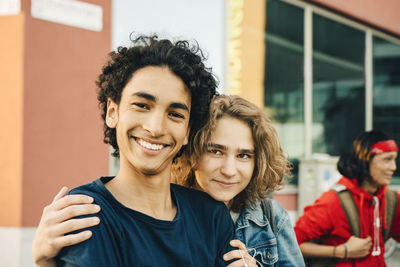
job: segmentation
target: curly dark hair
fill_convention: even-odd
[[[119,150],[116,138],[116,129],[108,127],[105,121],[107,110],[107,102],[109,98],[118,105],[120,103],[122,92],[125,87],[133,75],[136,71],[147,66],[160,66],[167,67],[176,75],[181,78],[191,95],[191,109],[189,122],[190,126],[189,143],[192,138],[193,134],[203,125],[208,115],[210,101],[216,93],[217,82],[210,68],[205,67],[204,62],[206,58],[196,42],[192,44],[184,40],[173,42],[167,39],[160,39],[155,35],[153,36],[140,36],[133,40],[133,44],[130,48],[124,47],[119,47],[116,51],[112,51],[109,55],[109,60],[103,67],[102,72],[99,76],[95,84],[99,87],[98,96],[99,105],[102,110],[101,115],[104,121],[104,142],[111,145],[114,149],[113,156],[119,157]],[[186,146],[184,146],[176,157],[181,155]]]
[[[181,175],[177,175],[177,182],[185,186],[195,188],[197,184],[194,172],[201,157],[207,150],[212,134],[215,130],[219,119],[226,116],[240,120],[246,123],[251,130],[255,146],[255,165],[252,177],[246,188],[232,199],[229,204],[232,211],[239,212],[245,204],[252,206],[256,205],[259,201],[267,196],[267,194],[279,189],[283,183],[282,178],[291,176],[291,165],[284,154],[276,131],[271,121],[265,113],[258,107],[246,100],[238,96],[219,95],[214,97],[210,105],[210,110],[209,117],[206,123],[195,135],[190,147],[188,158],[190,159],[191,168],[186,176]]]
[[[341,155],[337,164],[338,171],[344,176],[348,178],[356,178],[359,186],[366,180],[372,182],[372,178],[369,171],[369,164],[375,155],[371,154],[371,147],[377,142],[393,139],[385,133],[381,131],[375,130],[362,132],[353,142],[352,148],[347,152],[346,152]]]

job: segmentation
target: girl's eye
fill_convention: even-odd
[[[216,155],[222,155],[222,152],[218,150],[212,149],[208,150],[209,153]]]
[[[247,154],[240,154],[239,153],[238,158],[243,159],[250,159],[251,157],[251,155]]]

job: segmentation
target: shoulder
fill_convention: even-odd
[[[340,204],[340,201],[338,195],[338,191],[330,189],[331,190],[326,191],[323,193],[322,193],[320,197],[315,200],[314,206],[331,206],[336,204]]]
[[[176,197],[181,201],[188,201],[190,202],[185,204],[201,205],[224,206],[225,206],[225,204],[221,202],[214,199],[210,196],[204,192],[194,189],[175,184],[171,184],[171,189],[175,194]]]
[[[278,233],[282,231],[286,232],[288,229],[292,230],[293,226],[288,213],[286,209],[277,201],[271,198],[270,202],[273,209],[274,218],[276,225],[277,231]]]
[[[194,189],[186,188],[182,186],[174,184],[171,184],[171,190],[175,196],[175,200],[180,210],[182,211],[181,214],[187,221],[194,220],[198,223],[206,225],[206,227],[214,227],[233,228],[233,223],[228,209],[224,203],[215,200],[207,194],[203,192]]]
[[[102,200],[110,198],[110,194],[106,188],[105,189],[104,183],[105,183],[112,178],[110,177],[101,177],[87,184],[82,185],[75,188],[69,191],[68,194],[82,194],[90,196],[94,198],[95,199],[95,203],[100,204],[97,202],[102,202]]]
[[[70,190],[68,194],[85,194],[87,195],[99,192],[100,190],[101,192],[101,185],[103,184],[102,181],[103,177],[101,177],[89,183],[76,187],[71,190]]]
[[[283,208],[283,207],[279,202],[274,199],[270,199],[267,201],[270,201],[271,205],[274,210],[276,215],[281,216],[286,214],[286,215],[288,214],[285,208]]]

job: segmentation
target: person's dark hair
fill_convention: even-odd
[[[109,98],[118,105],[120,103],[122,92],[124,88],[130,80],[136,71],[147,66],[163,66],[167,67],[176,75],[181,78],[191,95],[191,109],[189,122],[190,126],[189,143],[192,138],[193,134],[200,128],[205,121],[208,115],[209,105],[212,98],[216,93],[217,82],[210,69],[205,67],[204,63],[205,57],[197,43],[191,44],[187,41],[182,40],[174,42],[167,39],[160,39],[156,36],[140,36],[132,41],[133,45],[130,47],[119,47],[116,51],[112,51],[109,55],[109,60],[103,67],[102,72],[99,76],[95,84],[99,87],[98,96],[99,105],[102,110],[101,115],[104,121],[104,142],[111,145],[114,149],[113,156],[118,157],[119,153],[116,137],[116,130],[107,126],[105,120],[107,109],[107,102]],[[179,156],[185,148],[184,146],[177,156]]]
[[[371,147],[377,142],[393,139],[385,133],[381,131],[375,130],[362,132],[353,142],[352,147],[349,152],[344,152],[340,157],[337,166],[339,172],[344,176],[348,178],[356,178],[359,185],[361,185],[364,180],[372,181],[369,170],[369,165],[372,159],[375,155],[371,154]]]

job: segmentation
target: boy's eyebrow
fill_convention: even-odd
[[[189,109],[187,105],[182,103],[176,102],[172,103],[170,105],[171,108],[176,108],[185,110],[189,112]]]
[[[131,95],[133,96],[140,97],[150,101],[155,102],[157,101],[157,98],[154,96],[150,94],[143,92],[137,92]],[[168,105],[172,108],[176,108],[181,109],[188,111],[189,111],[189,107],[185,104],[177,102],[175,102]]]
[[[150,94],[142,92],[137,92],[131,95],[134,96],[140,97],[146,99],[150,101],[156,102],[156,97]]]

